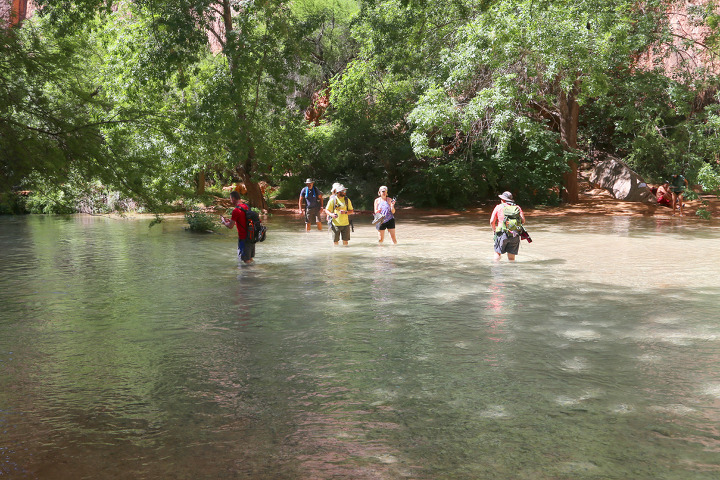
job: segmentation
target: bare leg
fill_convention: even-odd
[[[682,193],[677,196],[677,202],[679,206],[680,216],[684,216],[683,205],[683,195]]]
[[[343,240],[343,246],[348,246],[348,242],[347,240]]]
[[[317,227],[319,231],[322,231],[322,222],[317,222]]]
[[[385,230],[378,230],[378,242],[381,243],[385,240],[384,239]]]
[[[676,193],[672,192],[671,197],[672,195],[672,204],[673,214],[672,213],[673,217],[675,214],[677,203],[678,197]]]
[[[508,255],[508,260],[511,261],[515,261],[515,255],[510,253],[506,254]]]
[[[496,252],[494,252],[494,260],[496,261],[500,261],[501,259],[501,254],[500,254]]]
[[[395,229],[388,229],[388,231],[393,242],[393,244],[397,244],[397,241],[395,233]]]
[[[309,223],[304,224],[306,225],[306,232],[309,232],[311,228],[311,224]]]

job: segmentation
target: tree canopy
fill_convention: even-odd
[[[243,181],[251,204],[265,209],[268,201],[258,182],[279,186],[279,197],[292,198],[306,176],[316,177],[320,186],[340,180],[358,192],[359,205],[371,197],[379,184],[387,184],[413,205],[464,207],[510,189],[524,203],[577,202],[577,164],[607,155],[618,156],[652,182],[678,171],[710,188],[718,183],[718,109],[716,68],[718,7],[713,0],[680,11],[674,0],[316,0],[126,0],[44,0],[33,18],[0,32],[0,160],[3,192],[15,189],[63,192],[67,201],[87,192],[89,184],[115,190],[156,211],[175,201],[203,194],[205,188]],[[686,37],[672,28],[679,12],[703,34]],[[666,58],[679,58],[677,69],[668,69]],[[702,58],[687,54],[701,48]]]

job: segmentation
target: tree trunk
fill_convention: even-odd
[[[267,210],[268,206],[261,188],[259,184],[253,180],[251,174],[254,163],[254,148],[250,145],[245,163],[244,165],[238,167],[238,172],[242,179],[246,187],[248,200],[251,207],[255,207],[263,210]],[[251,142],[249,138],[247,142]]]
[[[234,106],[236,116],[241,129],[246,128],[247,157],[244,162],[239,163],[236,169],[245,186],[249,205],[267,211],[268,206],[259,183],[253,180],[252,175],[255,164],[255,152],[253,140],[249,132],[247,115],[241,99],[236,98]],[[220,6],[222,10],[223,23],[225,30],[225,37],[224,52],[228,62],[229,72],[233,82],[233,86],[237,91],[241,91],[242,82],[239,78],[237,63],[235,55],[237,49],[241,47],[234,42],[229,40],[229,35],[233,29],[232,6],[230,0],[220,0]],[[257,104],[257,92],[256,94],[256,106]]]
[[[580,89],[580,80],[576,80],[570,92],[561,91],[558,100],[558,109],[560,116],[560,125],[561,143],[566,150],[572,152],[577,150],[577,141],[579,117],[579,105],[577,101],[577,97]],[[563,174],[563,185],[565,190],[563,193],[564,200],[569,203],[578,203],[579,199],[578,172],[578,165],[574,159],[569,159],[568,164],[571,170]]]
[[[268,206],[261,188],[259,184],[253,181],[250,175],[246,174],[242,168],[239,173],[247,190],[248,203],[251,207],[255,207],[261,210],[267,210]]]
[[[198,173],[197,175],[196,194],[201,195],[205,193],[205,173],[204,169],[201,169]]]

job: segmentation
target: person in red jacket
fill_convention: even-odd
[[[672,207],[672,194],[669,187],[669,180],[664,180],[662,184],[657,189],[656,197],[658,204],[663,206]]]
[[[230,221],[221,215],[220,219],[224,226],[228,228],[237,227],[238,235],[238,255],[244,263],[248,264],[254,262],[253,258],[255,254],[255,243],[246,242],[247,236],[247,231],[246,227],[247,223],[245,211],[250,208],[241,201],[240,194],[236,191],[232,191],[230,194],[234,207]]]

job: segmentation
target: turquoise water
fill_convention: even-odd
[[[135,478],[322,479],[714,479],[720,477],[720,227],[694,220],[616,217],[529,220],[534,243],[523,242],[516,264],[492,262],[491,235],[486,218],[398,220],[398,246],[378,245],[369,218],[358,218],[350,247],[333,247],[326,231],[306,233],[297,218],[271,217],[267,241],[257,246],[256,265],[237,265],[234,234],[191,235],[177,218],[148,229],[149,219],[26,216],[0,218],[0,478],[23,479]]]

